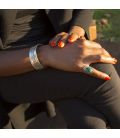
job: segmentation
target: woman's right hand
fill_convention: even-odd
[[[112,58],[110,54],[97,43],[86,40],[82,40],[78,39],[77,41],[72,43],[68,43],[65,47],[61,49],[59,48],[52,48],[48,46],[44,46],[40,48],[41,50],[40,59],[42,63],[46,66],[52,67],[60,70],[72,72],[81,72],[86,73],[84,70],[85,67],[89,67],[90,64],[99,62],[112,64],[116,64],[117,60],[114,58]],[[92,70],[93,71],[87,74],[101,79],[108,80],[111,78],[108,75],[93,68],[91,68]]]

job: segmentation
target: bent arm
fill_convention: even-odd
[[[84,30],[85,28],[85,31],[88,29],[90,24],[91,24],[93,17],[93,15],[94,11],[90,9],[85,9],[79,10],[81,9],[75,9],[74,11],[73,9],[73,14],[71,24],[71,26],[79,26],[83,28]]]
[[[97,43],[85,40],[80,40],[80,39],[73,43],[69,43],[63,48],[52,48],[48,45],[46,45],[39,47],[38,48],[37,54],[40,61],[43,65],[64,71],[71,72],[80,72],[87,73],[83,71],[85,66],[88,67],[90,64],[95,63],[101,62],[103,63],[116,64],[117,60],[109,55],[109,53],[105,50],[98,44]],[[7,51],[2,51],[0,54],[0,77],[9,76],[17,74],[25,73],[34,70],[30,62],[29,57],[29,49],[23,49],[19,50]],[[103,73],[95,69],[92,69],[92,73],[88,74],[95,77],[102,79],[106,79],[106,77],[107,77],[111,78],[105,73]]]
[[[85,34],[86,38],[90,39],[89,38],[89,28],[93,18],[93,10],[89,9],[85,9],[79,10],[81,9],[75,9],[74,11],[73,9],[73,14],[71,22],[71,28],[75,26],[78,26],[84,29],[85,30]]]

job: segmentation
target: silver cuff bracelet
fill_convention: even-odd
[[[31,64],[35,70],[40,70],[44,68],[43,66],[40,62],[37,56],[37,49],[38,45],[35,46],[30,48],[29,53],[29,57]]]

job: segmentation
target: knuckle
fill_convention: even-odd
[[[73,66],[76,71],[82,71],[82,63],[77,59],[74,63],[74,65]]]
[[[102,53],[106,55],[106,54],[110,54],[103,48],[102,49]]]
[[[108,53],[104,48],[102,53],[105,54],[107,53],[108,55]]]
[[[98,43],[96,43],[97,46],[101,48],[103,47]]]
[[[60,35],[66,35],[68,33],[64,32],[61,32]]]
[[[101,54],[105,53],[104,52],[104,49],[102,48],[100,48]]]
[[[98,55],[98,57],[97,55],[98,59],[100,62],[103,61],[102,55]]]
[[[58,34],[55,36],[55,38],[60,37],[68,33],[62,32]]]
[[[67,35],[63,35],[61,39],[62,41],[66,41],[68,37]]]
[[[104,53],[106,51],[103,47],[102,49]]]
[[[103,47],[103,53],[106,54],[106,53],[109,54],[109,52],[107,52]]]
[[[102,48],[102,46],[98,43],[96,42],[91,42],[97,46],[95,47]]]
[[[88,42],[86,41],[88,40],[82,39],[81,42],[82,45],[85,46],[86,46]]]
[[[87,48],[85,47],[81,47],[80,55],[81,54],[82,55],[86,55],[87,53]]]

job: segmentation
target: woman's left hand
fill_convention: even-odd
[[[84,37],[85,33],[84,29],[78,26],[73,26],[69,32],[70,33],[62,32],[58,34],[51,40],[50,39],[49,45],[53,47],[57,46],[61,48],[65,46],[66,44],[66,43],[70,42],[70,43],[74,42],[79,38]]]

